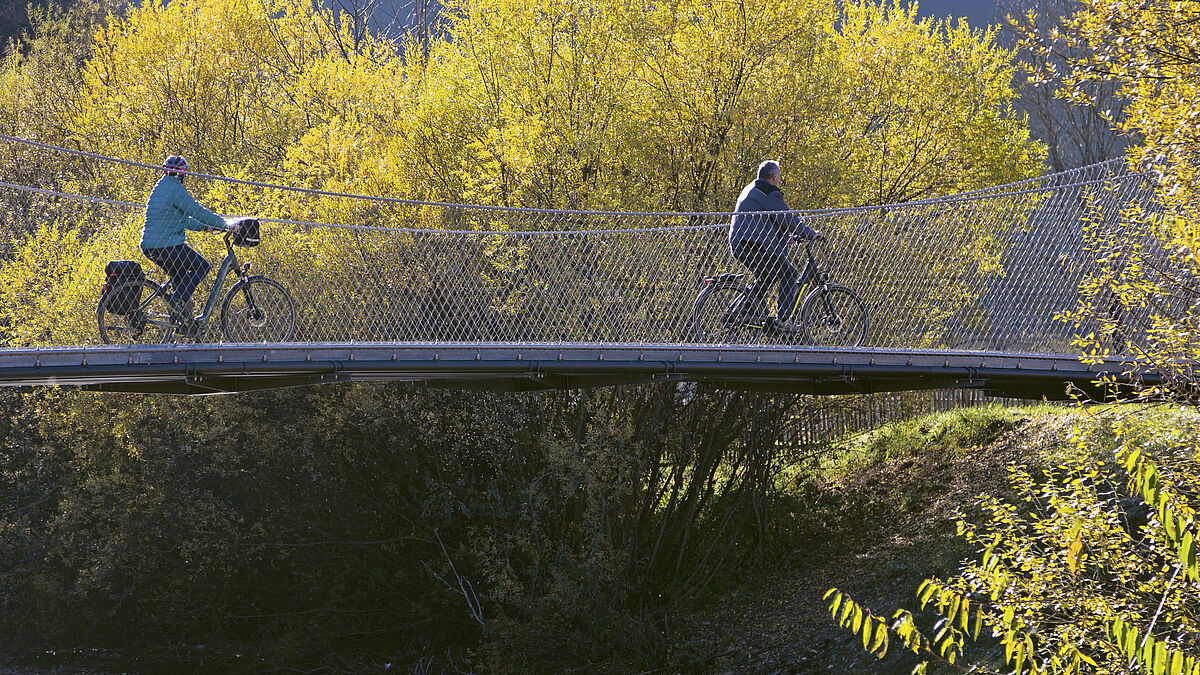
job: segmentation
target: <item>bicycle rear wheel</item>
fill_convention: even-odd
[[[292,338],[296,322],[295,302],[283,286],[271,279],[259,276],[242,279],[231,288],[223,300],[221,311],[221,326],[226,339],[232,342],[285,342]]]
[[[732,316],[732,310],[736,307],[740,307],[747,291],[746,287],[735,282],[720,282],[707,286],[699,295],[694,304],[692,320],[694,337],[700,342],[705,343],[735,344],[745,342],[747,330],[743,323]]]
[[[869,326],[869,320],[865,305],[856,293],[850,289],[839,285],[828,285],[815,289],[805,300],[801,309],[801,316],[808,340],[808,344],[815,346],[860,346],[865,342]]]
[[[110,289],[97,306],[97,317],[101,341],[106,344],[154,344],[172,342],[176,335],[176,324],[172,314],[172,309],[167,300],[165,288],[148,280],[143,279],[128,281]]]

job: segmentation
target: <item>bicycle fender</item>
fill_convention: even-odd
[[[247,285],[253,280],[265,278],[265,275],[247,275],[247,276],[239,278],[228,290],[223,297],[231,296]]]

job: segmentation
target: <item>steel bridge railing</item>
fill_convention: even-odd
[[[299,191],[289,196],[288,218],[263,218],[263,245],[241,251],[256,271],[282,283],[297,300],[296,342],[446,342],[642,344],[702,344],[712,342],[693,330],[691,309],[707,275],[744,271],[728,252],[729,213],[622,213],[490,208]],[[1078,302],[1080,283],[1103,263],[1084,235],[1085,222],[1117,222],[1131,204],[1153,209],[1153,190],[1145,177],[1114,161],[1033,180],[946,198],[881,207],[805,212],[809,225],[825,233],[828,242],[817,247],[818,259],[835,281],[855,289],[867,304],[872,324],[866,346],[883,349],[909,348],[1059,354],[1070,353],[1078,327],[1056,318]],[[11,347],[99,344],[95,309],[106,261],[133,258],[162,280],[138,249],[142,204],[116,196],[81,196],[60,185],[28,185],[0,182],[0,202],[12,213],[75,215],[87,225],[86,237],[62,248],[53,270],[9,320],[5,341]],[[190,243],[215,262],[223,252],[218,238],[192,234]],[[258,203],[272,186],[238,183],[229,189],[246,190],[246,203]],[[145,165],[126,162],[125,171],[142,171]],[[216,328],[201,339],[221,340]]]

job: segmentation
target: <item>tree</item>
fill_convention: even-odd
[[[1200,482],[1194,412],[1153,415],[1124,414],[1099,436],[1095,427],[1075,429],[1073,447],[1040,475],[1019,468],[1013,472],[1016,500],[986,499],[987,520],[982,526],[962,525],[962,534],[983,553],[949,581],[929,580],[917,592],[921,606],[932,604],[938,617],[932,638],[918,628],[912,613],[902,610],[883,620],[834,589],[828,595],[835,618],[863,637],[864,648],[882,655],[892,634],[927,661],[960,662],[967,639],[978,639],[984,626],[1005,648],[1003,665],[977,663],[978,669],[1058,673],[1093,672],[1200,673],[1200,630],[1193,611],[1200,599],[1200,572],[1195,551],[1200,528],[1195,509]],[[1196,406],[1200,335],[1194,315],[1198,218],[1195,196],[1200,140],[1194,121],[1199,114],[1200,3],[1159,0],[1084,1],[1062,30],[1029,29],[1045,69],[1042,79],[1053,80],[1056,63],[1068,68],[1056,82],[1067,99],[1092,104],[1095,88],[1111,80],[1117,96],[1127,100],[1121,127],[1142,140],[1129,150],[1129,162],[1147,172],[1142,190],[1155,192],[1155,207],[1130,206],[1114,219],[1091,215],[1084,231],[1102,264],[1082,282],[1080,304],[1063,318],[1075,324],[1084,360],[1103,361],[1119,354],[1136,367],[1153,369],[1165,377],[1165,384],[1133,391],[1140,398]]]
[[[1115,127],[1123,117],[1124,99],[1117,96],[1117,81],[1097,80],[1088,85],[1088,101],[1072,104],[1060,95],[1062,84],[1040,75],[1052,72],[1064,73],[1070,66],[1070,61],[1080,58],[1086,50],[1058,37],[1070,34],[1068,23],[1080,4],[1077,0],[1004,0],[1003,9],[1007,16],[1002,28],[1006,41],[1016,46],[1018,59],[1025,63],[1025,73],[1018,74],[1021,84],[1017,108],[1028,115],[1032,134],[1046,143],[1048,160],[1056,172],[1093,164],[1123,155],[1130,139]],[[1042,47],[1052,45],[1049,53]]]
[[[921,627],[922,618],[903,608],[886,617],[875,615],[835,588],[827,593],[833,618],[863,638],[863,647],[882,659],[893,643],[910,650],[926,663],[941,663],[963,672],[1068,673],[1200,673],[1200,626],[1192,610],[1200,600],[1200,569],[1196,561],[1196,514],[1192,504],[1200,484],[1195,442],[1198,420],[1191,410],[1082,423],[1072,431],[1069,444],[1042,469],[1014,468],[1011,475],[1012,499],[983,498],[985,518],[981,526],[960,520],[959,533],[982,554],[949,580],[927,579],[916,593],[920,608],[930,610],[935,619],[932,632]],[[972,660],[965,660],[968,643],[991,639],[1003,646],[1003,658],[990,659],[976,652]]]
[[[168,154],[183,153],[198,171],[328,191],[525,207],[727,211],[757,162],[770,155],[784,161],[794,207],[846,206],[935,196],[1029,177],[1040,171],[1041,151],[1011,112],[1011,53],[995,47],[992,34],[922,20],[898,3],[791,0],[762,8],[699,0],[643,5],[607,0],[544,3],[527,0],[476,0],[448,6],[448,36],[423,48],[354,32],[354,20],[298,0],[273,0],[266,5],[225,0],[193,0],[132,6],[95,23],[80,81],[65,71],[48,79],[68,108],[51,134],[103,154],[156,163]],[[421,307],[472,308],[468,324],[481,329],[510,324],[530,302],[607,312],[606,299],[539,297],[538,263],[523,242],[471,241],[437,264],[413,265],[413,239],[300,227],[275,229],[254,263],[293,288],[312,288],[308,309],[327,302],[365,320],[360,335],[398,340],[392,316],[421,315]],[[301,221],[414,228],[521,229],[533,216],[306,195],[196,179],[189,187],[214,210]],[[131,210],[83,219],[82,259],[46,258],[56,240],[49,230],[11,261],[12,298],[24,297],[21,283],[43,283],[34,261],[50,261],[58,317],[71,318],[70,302],[89,304],[91,279],[113,252],[133,248],[139,214]],[[920,300],[920,311],[937,319],[975,300],[960,284],[962,269],[998,270],[992,228],[1005,225],[995,218],[977,227],[949,221],[938,245],[913,240],[911,257],[944,257],[936,271],[946,287]],[[155,172],[98,162],[68,162],[65,170],[30,178],[75,192],[142,202]],[[89,327],[35,318],[18,298],[5,301],[19,319],[8,333],[39,344],[87,339]],[[0,116],[28,125],[35,101],[16,95],[33,62],[12,60],[9,98],[0,97]],[[639,285],[644,256],[627,246],[607,246],[613,268]],[[450,261],[471,291],[456,300],[429,280]],[[687,253],[674,256],[662,283],[697,274]],[[580,217],[571,227],[610,229],[613,219]],[[399,292],[375,283],[382,267]],[[662,298],[665,292],[655,287],[639,297]],[[573,287],[587,287],[583,269]]]

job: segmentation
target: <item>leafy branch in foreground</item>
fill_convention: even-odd
[[[1192,501],[1200,492],[1200,469],[1195,439],[1200,437],[1200,419],[1192,412],[1161,409],[1156,416],[1144,415],[1073,430],[1057,464],[1037,472],[1018,467],[1010,468],[1010,483],[1017,496],[1007,501],[987,496],[981,501],[987,517],[981,526],[960,519],[959,534],[983,552],[950,580],[927,579],[916,592],[919,606],[937,616],[931,632],[922,631],[912,613],[900,608],[887,622],[836,588],[825,595],[834,620],[862,638],[865,651],[883,659],[894,636],[920,659],[916,673],[936,662],[963,672],[1055,674],[1132,672],[1154,675],[1200,675],[1200,624],[1194,611],[1200,601],[1200,566],[1197,562],[1198,523]],[[968,641],[983,648],[968,659],[965,651]],[[1097,459],[1104,451],[1115,451],[1116,463]],[[1003,647],[1003,660],[991,649],[996,644]]]

